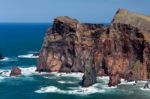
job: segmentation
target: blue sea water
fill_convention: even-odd
[[[83,74],[79,73],[73,73],[69,74],[61,73],[39,73],[35,72],[37,60],[37,57],[33,57],[32,54],[39,51],[42,44],[45,33],[47,29],[47,28],[51,26],[51,24],[45,23],[0,23],[0,51],[3,55],[5,57],[4,59],[0,61],[0,99],[71,99],[69,98],[76,99],[150,99],[150,90],[144,90],[142,89],[143,85],[144,82],[139,82],[138,85],[132,85],[135,83],[133,82],[128,83],[124,81],[121,85],[114,87],[109,88],[107,85],[108,81],[108,77],[99,77],[97,80],[98,83],[90,87],[86,88],[82,88],[79,84],[82,78]],[[21,76],[13,77],[9,77],[10,69],[15,66],[16,66],[20,67],[22,71],[22,75]]]

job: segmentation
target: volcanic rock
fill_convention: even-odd
[[[96,76],[109,76],[110,78],[108,85],[110,86],[114,86],[120,83],[122,78],[126,79],[127,81],[146,80],[150,78],[150,43],[149,38],[150,30],[149,17],[130,12],[121,8],[117,12],[112,22],[109,27],[104,27],[99,24],[89,24],[81,23],[77,20],[66,16],[56,18],[52,27],[48,29],[41,49],[39,55],[38,63],[37,67],[37,71],[42,72],[42,71],[47,72],[84,72],[84,74],[82,82],[82,86],[86,87],[91,85],[96,82]]]
[[[46,34],[46,36],[41,50],[40,50],[38,66],[37,67],[37,71],[50,71],[69,72],[84,72],[84,59],[87,52],[86,49],[94,46],[95,45],[94,42],[96,38],[97,32],[98,31],[103,31],[103,29],[101,25],[95,24],[82,24],[78,21],[65,16],[63,17],[59,17],[55,19],[52,28],[49,28]]]
[[[90,52],[92,56],[94,50],[96,46],[96,40],[98,39],[98,35],[104,31],[104,29],[102,25],[98,24],[85,24],[81,23],[75,19],[70,18],[66,16],[62,16],[64,17],[57,17],[54,21],[52,28],[49,28],[46,34],[46,36],[42,47],[40,51],[38,64],[37,69],[37,71],[57,72],[84,72],[84,69],[86,73],[87,71],[90,73],[87,73],[89,78],[87,80],[86,77],[88,76],[82,77],[85,78],[84,83],[85,85],[86,86],[95,83],[96,77],[93,73],[94,71],[90,68],[94,68],[95,70],[93,63],[94,57],[89,55]],[[87,81],[88,83],[89,84],[85,84]]]
[[[16,76],[21,75],[21,69],[20,69],[17,67],[13,67],[11,71],[10,76]]]

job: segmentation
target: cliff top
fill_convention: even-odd
[[[129,24],[138,28],[149,33],[150,33],[150,16],[147,16],[133,12],[131,12],[125,9],[119,9],[116,13],[112,21],[112,23],[118,23]]]
[[[55,17],[54,21],[57,21],[65,23],[78,23],[79,21],[75,19],[73,19],[67,16],[60,16],[56,18]]]

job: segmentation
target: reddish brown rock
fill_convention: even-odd
[[[75,19],[72,19],[68,17],[57,17],[54,21],[52,28],[48,29],[45,39],[39,54],[39,58],[37,67],[37,71],[58,72],[84,72],[83,80],[82,85],[86,87],[91,85],[96,82],[96,76],[111,76],[108,85],[110,86],[114,86],[120,83],[120,79],[123,78],[129,81],[140,80],[146,80],[150,78],[150,50],[149,29],[149,25],[145,27],[145,24],[149,24],[148,18],[137,14],[133,14],[125,10],[119,10],[114,18],[112,23],[108,27],[104,27],[98,24],[85,24],[81,23]],[[130,17],[130,18],[134,20],[127,20],[129,19],[126,17]],[[137,23],[136,20],[140,20]],[[135,15],[135,20],[134,18]]]
[[[109,87],[114,86],[115,86],[121,83],[121,79],[119,74],[117,73],[113,74],[111,74],[110,77],[108,85]]]
[[[21,75],[21,69],[20,69],[17,67],[13,67],[11,71],[10,76],[16,76]]]
[[[89,83],[84,86],[86,86],[90,85],[96,82],[96,77],[95,73],[93,76],[93,73],[95,69],[93,62],[94,58],[93,54],[94,49],[96,49],[96,43],[99,36],[104,30],[103,26],[99,24],[84,24],[74,19],[72,19],[68,17],[57,17],[54,21],[54,23],[52,27],[47,31],[45,39],[39,55],[39,59],[37,69],[37,71],[60,72],[90,72],[92,73],[87,73],[90,79],[86,79],[87,77],[88,76],[85,77],[84,84],[87,82]],[[93,70],[90,69],[93,68]],[[90,55],[88,54],[91,53]],[[93,79],[92,81],[90,80]],[[90,56],[90,60],[89,58]],[[93,78],[94,76],[94,80]]]
[[[83,66],[85,55],[89,52],[85,51],[88,47],[91,48],[95,47],[95,41],[97,37],[96,38],[98,32],[103,30],[102,26],[97,24],[82,24],[77,21],[77,20],[69,18],[70,17],[59,17],[54,20],[54,22],[53,27],[48,30],[44,41],[43,46],[40,52],[39,63],[38,61],[37,71],[50,71],[69,72],[84,72],[84,66]]]

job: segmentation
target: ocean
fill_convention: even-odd
[[[39,57],[33,56],[33,53],[37,52],[40,50],[45,34],[46,30],[53,24],[45,23],[0,23],[0,53],[2,53],[4,57],[4,59],[0,61],[0,99],[71,99],[69,98],[76,99],[150,99],[150,90],[148,89],[143,89],[143,85],[146,81],[138,81],[138,85],[134,85],[134,82],[127,82],[122,79],[122,83],[120,85],[113,87],[108,87],[107,85],[109,78],[107,77],[98,77],[97,80],[98,83],[94,84],[94,85],[87,88],[82,88],[79,84],[82,78],[83,74],[81,73],[72,73],[68,74],[64,73],[40,73],[34,71],[36,70],[37,58]],[[9,77],[10,69],[15,66],[16,66],[20,67],[22,71],[22,75],[21,76],[13,77]]]

